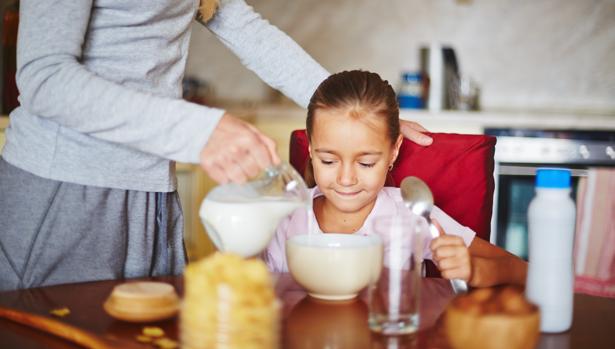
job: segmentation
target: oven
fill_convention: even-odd
[[[586,176],[588,167],[615,167],[615,131],[595,130],[551,130],[486,128],[485,134],[495,136],[497,140],[495,155],[495,189],[490,241],[495,244],[526,260],[528,255],[527,210],[530,202],[534,195],[534,180],[535,170],[540,167],[560,167],[572,169],[572,197],[576,202],[576,191],[580,177]]]

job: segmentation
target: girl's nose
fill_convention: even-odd
[[[352,165],[353,164],[345,164],[340,167],[338,174],[337,180],[339,185],[345,186],[349,186],[357,184],[357,178],[355,170]]]

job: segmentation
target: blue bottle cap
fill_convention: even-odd
[[[553,168],[538,168],[536,171],[536,187],[543,188],[571,188],[571,172],[569,169]]]
[[[419,72],[403,72],[402,75],[402,80],[408,82],[421,82],[422,78],[422,74]]]

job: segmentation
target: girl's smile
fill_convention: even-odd
[[[361,192],[362,191],[348,192],[343,192],[338,190],[334,190],[335,194],[336,194],[343,200],[355,200]]]
[[[343,192],[336,190],[335,191],[336,193],[343,197],[351,197],[356,195],[361,192],[360,191],[352,192]]]

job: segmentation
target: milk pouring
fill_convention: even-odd
[[[302,178],[290,165],[283,163],[277,166],[267,169],[257,178],[244,184],[228,184],[219,186],[213,189],[204,200],[200,209],[200,217],[211,240],[220,251],[236,253],[244,257],[252,257],[264,250],[274,235],[276,227],[282,219],[300,207],[308,207],[310,202],[308,190]]]

